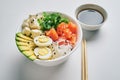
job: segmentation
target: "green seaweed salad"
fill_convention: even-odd
[[[43,11],[42,16],[39,20],[38,18],[38,22],[41,27],[43,31],[51,29],[52,27],[56,29],[58,24],[60,24],[62,22],[68,23],[69,21],[70,20],[64,17],[59,13],[55,12],[56,13],[48,13],[44,12]]]

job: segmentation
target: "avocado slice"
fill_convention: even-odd
[[[16,41],[16,44],[19,46],[27,46],[28,44],[24,42]]]
[[[23,51],[22,53],[26,56],[28,57],[35,54],[34,53],[32,50],[31,50],[27,51]]]
[[[18,41],[25,42],[29,41],[22,38],[16,36],[16,38],[14,38]]]
[[[34,43],[32,38],[26,36],[20,32],[16,33],[16,38],[15,36],[16,44],[18,47],[19,51],[31,60],[33,60],[37,59],[37,58],[34,53],[33,49],[34,49],[36,45]]]
[[[38,58],[33,54],[34,55],[29,56],[28,58],[33,61],[34,60]]]
[[[19,50],[22,51],[27,51],[31,49],[27,46],[18,46]]]
[[[35,42],[29,41],[26,42],[16,41],[16,43],[20,51],[32,50],[37,46],[33,43]]]
[[[35,42],[29,41],[26,42],[16,41],[16,44],[20,46],[22,45],[23,46],[37,46],[33,43]]]
[[[17,36],[26,40],[31,40],[29,41],[33,40],[31,38],[26,36],[20,32],[16,33]]]

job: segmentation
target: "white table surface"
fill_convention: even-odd
[[[108,14],[108,18],[104,25],[103,26],[99,31],[91,32],[84,32],[85,37],[87,35],[86,40],[87,38],[87,44],[88,64],[88,80],[120,80],[120,23],[120,1],[116,0],[0,0],[0,80],[81,80],[81,49],[80,45],[79,47],[70,57],[67,62],[59,66],[53,67],[49,67],[47,68],[39,66],[33,63],[27,59],[21,54],[18,51],[14,40],[16,28],[22,24],[23,19],[27,18],[29,14],[33,14],[37,13],[41,11],[45,11],[50,10],[63,12],[74,17],[74,13],[76,8],[80,5],[87,3],[94,3],[99,5],[103,7],[107,10]]]

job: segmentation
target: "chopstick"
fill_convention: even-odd
[[[82,70],[82,80],[88,80],[88,67],[87,63],[88,65],[87,60],[86,47],[86,40],[84,38],[82,41],[82,57],[81,55],[82,59],[82,68],[81,66]]]
[[[87,53],[86,44],[86,40],[84,39],[85,48],[84,46],[85,53],[85,76],[86,80],[88,80],[88,66],[87,57]]]
[[[84,40],[82,40],[82,48],[81,46],[82,50],[81,60],[82,58],[81,62],[82,60],[81,64],[82,62],[81,69],[81,77],[82,79],[80,80],[85,80],[85,68],[84,70],[85,67],[84,62],[85,64],[84,59]]]

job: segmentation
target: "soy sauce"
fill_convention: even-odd
[[[85,24],[92,25],[96,25],[101,24],[104,20],[104,18],[101,13],[96,10],[90,9],[85,9],[87,10],[83,10],[78,13],[78,17],[77,15],[79,21]]]

